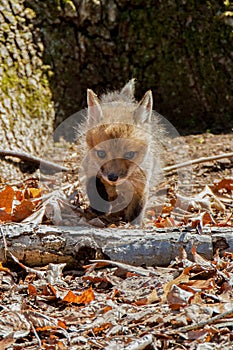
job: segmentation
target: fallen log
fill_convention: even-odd
[[[133,229],[101,229],[89,226],[64,227],[28,224],[18,224],[10,225],[6,224],[0,226],[0,261],[4,263],[11,259],[9,251],[22,262],[29,266],[43,266],[49,263],[67,263],[68,266],[76,267],[84,264],[93,259],[108,259],[138,266],[142,265],[151,266],[167,266],[178,256],[181,247],[185,250],[189,258],[192,260],[192,247],[195,246],[198,253],[207,259],[212,259],[217,249],[221,252],[228,251],[233,253],[233,232],[232,228],[223,228],[213,227],[205,228],[202,235],[196,233],[194,229],[182,228],[156,229],[151,230]]]

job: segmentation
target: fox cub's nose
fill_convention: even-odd
[[[115,182],[116,180],[117,182],[118,176],[116,174],[112,173],[111,172],[108,176],[108,180],[111,181]]]

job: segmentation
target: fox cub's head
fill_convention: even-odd
[[[86,133],[86,140],[89,150],[89,157],[92,164],[91,167],[96,169],[96,173],[111,185],[123,183],[141,165],[148,155],[151,141],[150,136],[150,129],[152,110],[152,92],[148,90],[140,102],[136,103],[133,96],[134,88],[134,78],[120,91],[108,94],[99,99],[95,93],[91,90],[87,91],[88,113],[88,130]]]

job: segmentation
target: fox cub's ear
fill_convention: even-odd
[[[135,83],[136,78],[135,80],[134,78],[132,79],[121,89],[120,94],[125,96],[129,98],[130,99],[134,99]]]
[[[87,96],[88,114],[88,121],[89,125],[95,125],[99,123],[101,121],[102,117],[102,110],[100,104],[100,102],[96,94],[90,89],[88,89],[87,92]]]
[[[151,90],[150,90],[146,92],[142,99],[139,103],[134,113],[134,121],[136,124],[145,123],[150,123],[151,121],[152,110],[153,104],[153,99]]]

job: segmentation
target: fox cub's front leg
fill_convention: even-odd
[[[104,184],[102,183],[100,178],[95,176],[93,176],[87,181],[86,188],[86,189],[92,211],[98,215],[101,215],[109,212],[110,204],[108,201],[108,194],[106,191]]]
[[[143,194],[134,194],[132,199],[129,205],[125,208],[124,213],[125,218],[124,218],[126,222],[131,222],[135,224],[140,225],[142,221],[144,212],[145,205],[145,201],[146,202],[144,197]]]

